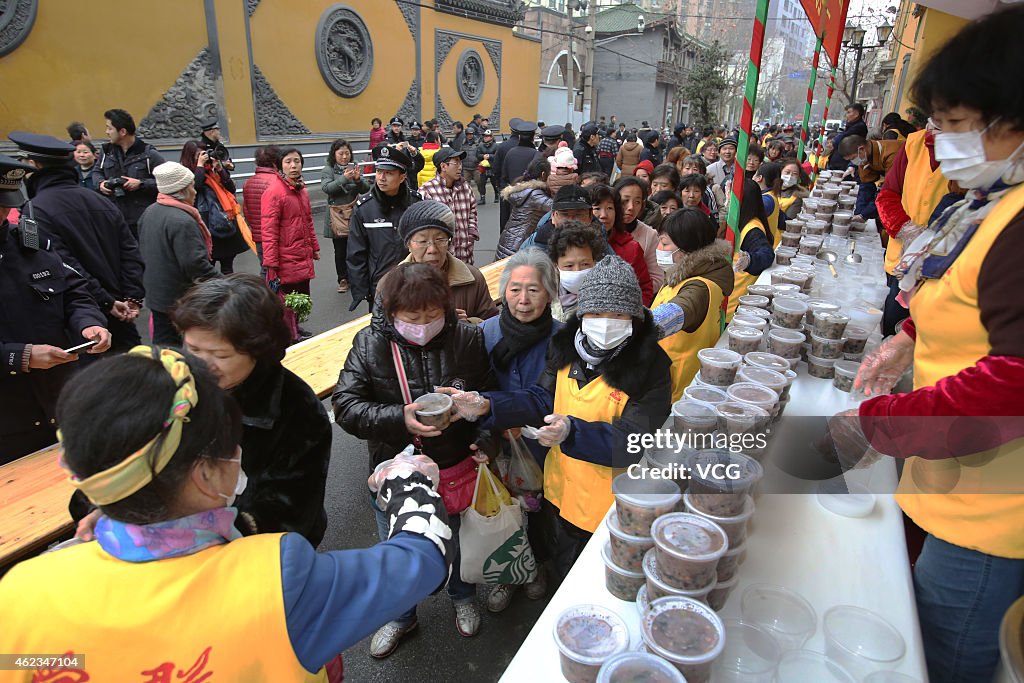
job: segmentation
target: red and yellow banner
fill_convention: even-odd
[[[837,64],[847,14],[849,7],[849,0],[800,0],[814,31],[816,36],[822,36],[824,31],[823,47],[830,58],[832,64]]]

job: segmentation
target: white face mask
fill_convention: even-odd
[[[935,156],[945,177],[969,189],[990,187],[1004,177],[1009,184],[1015,184],[1022,179],[1022,172],[1014,158],[1024,145],[1020,145],[1007,159],[992,161],[987,160],[983,142],[983,134],[1000,119],[997,118],[982,130],[974,130],[962,133],[940,132],[935,133]]]
[[[613,350],[632,335],[632,320],[624,320],[604,318],[583,318],[581,329],[588,340],[594,347],[604,350]]]
[[[559,270],[561,286],[568,292],[572,294],[578,294],[580,288],[582,277],[593,268],[587,268],[587,269],[576,271]]]
[[[670,251],[656,249],[656,258],[658,265],[663,268],[667,268],[674,265],[674,255],[678,249]]]
[[[235,462],[239,463],[239,472],[234,490],[233,495],[229,496],[218,492],[221,497],[225,498],[227,507],[232,506],[236,498],[243,493],[247,485],[247,476],[241,466],[241,457],[231,459],[219,459],[228,462]]]
[[[781,176],[783,188],[789,188],[795,186],[798,182],[798,176],[786,174]]]
[[[862,166],[866,164],[868,160],[867,160],[866,156],[858,156],[850,160],[850,163],[855,166],[858,167]]]

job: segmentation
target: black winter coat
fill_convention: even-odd
[[[38,226],[51,238],[56,252],[86,280],[90,294],[103,311],[109,311],[115,301],[131,298],[141,301],[144,297],[143,280],[143,262],[137,241],[119,210],[109,200],[79,184],[77,171],[69,165],[63,168],[43,169],[32,174],[25,183]]]
[[[382,194],[375,184],[369,192],[358,199],[351,218],[347,249],[348,278],[353,301],[349,311],[354,310],[364,301],[374,302],[377,284],[388,271],[407,256],[408,252],[398,233],[399,222],[406,209],[422,199],[418,192],[406,190],[392,198]]]
[[[577,173],[582,174],[590,172],[601,172],[602,169],[597,156],[597,150],[582,139],[579,139],[572,150],[573,154],[577,161]]]
[[[381,462],[392,457],[414,441],[405,428],[402,393],[392,355],[390,341],[397,342],[413,400],[439,386],[455,387],[464,390],[484,391],[497,388],[486,349],[482,330],[474,325],[459,322],[454,314],[450,312],[444,331],[422,348],[407,342],[397,333],[380,306],[375,306],[370,324],[356,334],[332,397],[336,422],[349,434],[368,441],[371,469]],[[470,455],[469,446],[479,439],[476,423],[459,420],[454,422],[437,437],[422,439],[422,451],[443,469],[457,464]]]
[[[541,218],[550,211],[553,201],[549,193],[545,182],[534,180],[511,185],[501,191],[501,198],[507,201],[512,209],[507,223],[499,238],[495,253],[495,260],[503,259],[517,252],[525,241],[536,229]]]
[[[253,516],[259,533],[296,532],[302,534],[315,547],[322,541],[327,525],[327,516],[324,507],[325,488],[331,451],[332,430],[325,408],[306,382],[278,363],[260,362],[246,380],[230,392],[241,408],[243,429],[241,442],[243,466],[249,482],[235,503],[239,510]]]
[[[119,208],[130,226],[135,227],[146,208],[156,200],[157,190],[153,170],[165,160],[153,146],[138,138],[125,153],[120,146],[107,142],[102,147],[99,159],[93,167],[94,184],[98,187],[102,181],[123,176],[139,179],[142,183],[140,188],[130,192],[126,191],[123,197],[109,196]]]
[[[0,464],[10,455],[19,456],[26,453],[7,454],[5,435],[54,429],[54,409],[61,389],[79,363],[62,364],[46,370],[38,369],[23,372],[22,361],[26,344],[46,344],[64,348],[84,342],[79,332],[91,326],[106,327],[106,319],[89,294],[85,280],[63,263],[45,235],[40,234],[40,250],[23,248],[18,228],[0,218],[0,372],[0,392],[3,408],[0,412]]]
[[[484,155],[490,155],[489,161],[490,167],[485,169],[484,174],[488,176],[496,176],[499,169],[497,165],[499,146],[497,142],[492,139],[490,143],[482,142],[478,143],[476,147],[477,163],[478,165],[484,161]]]
[[[499,178],[499,187],[503,189],[520,177],[524,175],[535,156],[537,151],[532,144],[532,140],[525,140],[521,138],[518,145],[507,150],[501,160],[501,170]]]

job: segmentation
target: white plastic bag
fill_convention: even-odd
[[[460,573],[463,581],[473,584],[524,584],[534,580],[537,572],[535,559],[527,537],[523,510],[517,502],[507,506],[503,501],[497,514],[493,516],[486,516],[477,510],[477,499],[482,487],[490,487],[492,498],[506,498],[500,492],[504,489],[485,465],[478,468],[478,476],[472,505],[462,512],[459,536],[461,559]]]

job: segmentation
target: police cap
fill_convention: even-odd
[[[412,165],[412,159],[408,153],[399,148],[382,143],[372,150],[372,157],[375,163],[376,168],[381,169],[396,169],[406,174]]]
[[[25,198],[21,190],[22,183],[26,173],[34,171],[35,168],[6,155],[0,154],[0,207],[11,208],[19,207],[24,203]]]
[[[404,125],[403,121],[400,117],[396,116],[391,118],[389,125],[393,125],[396,124],[400,125]]]
[[[48,135],[37,134],[19,131],[9,133],[8,138],[18,146],[28,158],[44,161],[69,161],[75,147],[67,142]]]
[[[532,135],[536,130],[536,126],[535,122],[516,119],[518,120],[512,125],[512,131],[517,134],[522,135]]]
[[[219,129],[219,122],[218,117],[213,117],[203,121],[201,125],[202,132],[205,132],[214,129]]]
[[[565,127],[562,125],[552,125],[543,128],[541,132],[543,138],[548,139],[560,138],[565,132]]]

